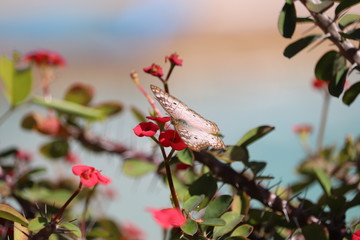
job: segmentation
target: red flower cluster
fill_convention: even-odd
[[[84,165],[76,165],[72,167],[73,174],[81,177],[80,178],[81,183],[87,187],[91,187],[99,183],[105,185],[109,184],[111,181],[111,179],[101,174],[98,170],[93,167]]]
[[[152,214],[154,219],[159,225],[165,229],[168,229],[174,227],[180,227],[186,224],[186,219],[183,215],[179,209],[175,208],[156,209],[154,208],[147,208],[147,212],[148,210]]]
[[[158,125],[157,125],[152,122],[143,122],[139,124],[134,128],[133,129],[134,133],[138,136],[141,137],[145,136],[150,137],[154,136],[160,128],[162,128],[165,123],[171,120],[171,118],[169,117],[146,117],[158,123]],[[186,148],[187,148],[187,146],[182,140],[179,135],[175,130],[169,129],[161,132],[159,136],[159,142],[162,146],[166,147],[170,147],[174,149],[175,150],[180,151]]]
[[[178,57],[180,56],[176,53],[175,53],[171,54],[172,55],[166,57],[165,60],[165,61],[169,60],[172,65],[181,66],[182,66],[183,60]]]
[[[311,125],[309,124],[300,124],[302,125],[297,125],[293,126],[293,132],[297,134],[310,134],[312,131],[313,130]]]
[[[27,61],[31,62],[39,66],[55,66],[55,67],[59,66],[61,67],[66,65],[64,58],[58,53],[53,51],[45,50],[38,50],[36,51],[31,52],[25,56],[24,60]]]
[[[30,152],[27,151],[22,149],[18,149],[15,154],[16,158],[19,160],[26,162],[30,162],[32,160],[32,156]]]
[[[150,65],[152,66],[143,69],[144,71],[145,72],[150,74],[156,77],[162,77],[163,75],[163,71],[160,65],[154,64]]]

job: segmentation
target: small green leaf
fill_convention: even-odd
[[[5,204],[1,204],[0,202],[0,218],[6,219],[10,221],[18,223],[24,226],[28,226],[28,220],[20,213],[17,210],[10,206]]]
[[[322,169],[318,168],[314,170],[315,173],[319,182],[323,189],[326,195],[329,196],[331,195],[331,181],[329,177]]]
[[[226,210],[228,210],[231,204],[233,199],[232,198],[230,195],[221,195],[210,202],[207,208],[203,218],[206,219],[217,218],[221,216]]]
[[[294,5],[295,4],[286,2],[283,7],[280,13],[278,21],[278,29],[281,35],[286,38],[291,38],[295,30],[296,24],[296,10]]]
[[[226,212],[220,217],[227,223],[223,226],[216,226],[214,227],[214,231],[213,238],[217,238],[226,234],[230,232],[240,223],[244,216],[234,212]]]
[[[254,227],[248,224],[244,224],[238,227],[232,232],[231,236],[239,236],[248,237],[252,232],[254,228]]]
[[[121,112],[123,108],[123,105],[117,102],[113,102],[109,101],[108,102],[104,102],[93,106],[93,108],[100,110],[104,113],[102,114],[108,117],[113,116]]]
[[[92,99],[94,94],[94,90],[92,86],[90,85],[79,83],[75,83],[69,88],[65,94],[64,98],[66,101],[75,103],[86,106],[87,105],[89,104]]]
[[[314,23],[314,20],[310,18],[306,18],[308,17],[304,18],[298,17],[296,20],[296,22],[301,23]]]
[[[343,91],[347,76],[348,68],[344,67],[342,70],[338,71],[334,79],[329,83],[328,88],[329,92],[332,96],[339,97],[340,95]]]
[[[359,41],[360,41],[360,28],[356,29],[353,29],[348,31],[344,33],[340,33],[342,37],[343,36],[345,38],[354,40]]]
[[[42,217],[39,217],[35,218],[29,221],[28,228],[31,231],[35,233],[39,232],[41,229],[45,228],[47,223],[48,223],[48,220],[46,218]]]
[[[346,62],[345,58],[340,55],[341,54],[333,50],[331,50],[324,54],[318,61],[315,67],[315,74],[316,78],[321,80],[330,82],[331,81],[335,78],[338,72],[339,71],[345,67],[346,67]]]
[[[341,1],[339,5],[336,7],[335,11],[335,15],[337,16],[343,11],[359,3],[360,3],[360,0],[344,0],[342,1]]]
[[[343,96],[342,100],[345,104],[350,105],[351,105],[358,95],[359,95],[360,91],[360,82],[358,82],[354,84],[347,90],[346,90]]]
[[[198,229],[198,225],[197,224],[194,220],[190,219],[187,219],[187,221],[185,225],[181,226],[181,230],[185,233],[192,236],[196,233]]]
[[[339,26],[342,30],[348,26],[349,26],[354,23],[356,23],[360,21],[360,15],[356,14],[347,14],[345,15],[341,18],[339,22]]]
[[[192,196],[188,199],[185,202],[183,206],[184,209],[190,212],[191,211],[195,210],[200,204],[204,199],[206,197],[203,195],[198,196],[196,195],[197,196]]]
[[[13,107],[24,101],[29,95],[31,91],[32,85],[32,73],[31,68],[19,69],[15,68],[15,62],[3,56],[4,57],[0,57],[0,78],[3,80],[5,88],[5,94],[8,100]]]
[[[178,158],[181,162],[191,166],[192,164],[193,166],[194,157],[193,152],[188,149],[187,147],[186,149],[177,152],[177,156]]]
[[[81,237],[81,232],[79,228],[75,225],[69,222],[64,222],[59,225],[60,228],[63,228],[69,231],[70,233],[70,235],[77,237]],[[69,235],[68,233],[67,235]]]
[[[243,146],[245,147],[249,145],[257,140],[261,138],[273,130],[274,130],[274,127],[270,126],[261,126],[250,130],[245,134],[243,136],[236,144],[238,146],[242,145]]]
[[[51,159],[55,159],[65,157],[69,150],[69,145],[67,140],[65,139],[59,139],[46,144],[41,146],[40,148],[40,152],[46,157],[50,158]]]
[[[66,114],[70,114],[75,116],[84,118],[90,120],[101,120],[105,117],[104,116],[103,112],[100,110],[84,106],[81,105],[76,103],[70,102],[63,100],[55,99],[47,100],[42,97],[35,97],[31,100],[36,104],[49,108],[54,109],[58,111]]]
[[[230,146],[225,150],[227,151],[218,154],[217,157],[226,162],[230,162],[229,163],[236,161],[245,162],[243,163],[248,162],[249,156],[249,154],[247,148],[243,146],[238,146],[234,145],[236,146]]]
[[[204,219],[204,221],[200,223],[200,225],[209,226],[224,226],[226,223],[223,219],[219,218],[214,218],[210,219]]]
[[[217,190],[217,183],[214,178],[208,175],[203,175],[192,184],[189,188],[189,192],[191,196],[198,195],[204,195],[205,197],[204,201],[203,201],[199,207],[201,208],[205,207],[210,200],[215,194]]]
[[[144,115],[140,110],[133,106],[131,107],[131,111],[134,116],[138,122],[146,122],[147,120]]]
[[[144,175],[148,173],[156,170],[156,165],[155,165],[152,163],[143,161],[138,159],[132,158],[130,159],[126,159],[124,162],[122,166],[122,170],[125,175],[132,177],[139,177]]]
[[[252,161],[245,164],[245,165],[251,169],[254,174],[255,175],[256,175],[263,170],[266,166],[267,165],[266,162],[256,161]]]
[[[291,58],[301,51],[320,37],[322,36],[320,35],[309,35],[294,42],[287,46],[284,51],[283,55],[286,57]]]
[[[316,4],[310,1],[307,1],[306,4],[307,8],[311,11],[317,13],[321,13],[325,11],[331,7],[335,3],[332,1],[325,0],[318,4]]]

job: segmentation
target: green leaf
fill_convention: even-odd
[[[224,161],[229,162],[239,161],[242,162],[248,162],[249,156],[249,154],[247,148],[243,146],[238,146],[234,145],[236,146],[230,146],[225,150],[227,151],[218,154],[217,157]]]
[[[201,209],[207,205],[207,204],[212,198],[215,194],[217,190],[217,183],[214,178],[208,175],[203,175],[192,184],[189,188],[189,192],[191,196],[198,195],[204,195],[205,197],[204,201],[203,201],[199,207]]]
[[[294,5],[295,4],[286,2],[283,7],[280,13],[278,21],[278,29],[281,35],[286,38],[291,38],[295,30],[297,17],[296,19],[296,10]]]
[[[181,226],[181,230],[185,233],[192,236],[196,233],[198,229],[198,225],[197,224],[194,220],[190,219],[187,219],[187,221],[185,225]]]
[[[156,165],[152,163],[143,161],[138,159],[132,158],[125,160],[122,166],[122,170],[125,175],[132,177],[139,177],[144,175],[148,173],[156,170]]]
[[[70,102],[63,100],[55,99],[47,100],[42,97],[33,97],[32,102],[45,107],[57,110],[58,111],[63,113],[72,115],[90,120],[102,120],[104,119],[104,115],[102,111],[100,110],[84,106],[81,105],[76,103]]]
[[[328,240],[328,233],[325,227],[322,226],[317,224],[309,224],[311,225],[306,225],[306,226],[302,228],[302,232],[306,240],[320,240],[318,239],[324,240]]]
[[[90,85],[79,83],[75,83],[69,88],[65,94],[64,98],[66,101],[75,103],[86,106],[87,105],[89,104],[92,99],[94,94],[94,90],[92,86]]]
[[[27,188],[24,190],[17,190],[16,193],[17,194],[23,198],[32,202],[38,202],[45,203],[52,206],[62,206],[68,199],[71,195],[72,193],[67,190],[63,189],[51,189],[43,187],[37,186],[33,186],[35,187]],[[70,204],[72,204],[77,201],[74,201]]]
[[[315,67],[315,74],[316,78],[321,80],[330,82],[331,81],[335,79],[338,72],[339,71],[346,67],[346,62],[345,58],[341,56],[337,51],[331,50],[326,53],[320,58]]]
[[[340,33],[342,37],[349,39],[356,40],[356,41],[360,41],[360,28],[356,29],[354,29],[350,30],[345,33]]]
[[[5,94],[8,100],[12,106],[16,106],[23,101],[28,97],[31,91],[32,85],[32,73],[31,68],[19,69],[15,68],[15,62],[3,56],[4,57],[0,57],[0,78],[3,80],[5,88]]]
[[[210,219],[204,219],[204,221],[200,223],[200,225],[209,226],[224,226],[226,223],[223,219],[219,218],[214,218]]]
[[[234,212],[225,212],[221,217],[225,222],[226,224],[223,226],[215,226],[214,229],[213,238],[217,238],[226,234],[230,232],[240,223],[244,216]]]
[[[344,67],[342,70],[338,71],[335,78],[329,83],[328,88],[329,92],[332,96],[339,97],[340,95],[343,91],[347,76],[348,68]]]
[[[137,120],[139,122],[146,122],[147,120],[144,115],[140,110],[133,106],[131,107],[131,111],[134,116]]]
[[[232,232],[231,236],[239,236],[248,237],[252,232],[254,228],[254,227],[248,224],[244,224],[238,227]]]
[[[81,232],[79,228],[75,225],[69,222],[64,222],[59,225],[59,227],[65,229],[71,233],[66,235],[69,235],[77,237],[81,237]]]
[[[360,3],[360,0],[344,0],[342,1],[341,1],[339,5],[336,7],[335,11],[335,15],[337,16],[343,11],[359,3]]]
[[[360,15],[356,14],[347,14],[345,15],[341,18],[339,22],[339,26],[342,30],[348,26],[352,24],[360,21]]]
[[[10,206],[5,204],[1,204],[0,202],[0,218],[6,219],[10,221],[18,223],[24,226],[28,226],[28,220],[20,213],[17,210]]]
[[[256,161],[252,161],[245,164],[245,165],[251,169],[255,176],[265,168],[267,164],[266,162]]]
[[[314,20],[310,18],[306,18],[308,17],[304,18],[298,17],[296,20],[296,22],[301,23],[314,23]]]
[[[18,222],[14,222],[14,226],[13,228],[14,234],[13,239],[16,240],[29,240],[28,236],[30,235],[30,231],[26,228],[28,227],[23,226],[19,223]]]
[[[256,141],[264,136],[273,130],[274,130],[274,127],[270,126],[262,126],[255,128],[248,131],[236,144],[238,146],[242,145],[243,146],[245,147]]]
[[[225,211],[229,209],[230,205],[231,204],[233,199],[232,198],[230,195],[221,195],[210,202],[207,208],[203,218],[206,219],[217,218],[221,216]]]
[[[192,196],[188,199],[185,202],[183,206],[184,209],[190,212],[191,211],[195,210],[200,204],[204,199],[206,197],[203,195],[198,196],[196,195],[197,196]]]
[[[248,238],[240,236],[232,236],[234,237],[228,237],[224,239],[226,240],[250,240]]]
[[[283,53],[284,56],[290,58],[291,58],[301,51],[320,37],[321,37],[321,35],[317,35],[313,34],[315,35],[310,35],[300,39],[292,43],[286,47]]]
[[[107,101],[109,102],[104,102],[93,106],[93,108],[97,109],[103,112],[103,116],[104,115],[108,117],[113,116],[121,112],[123,108],[123,105],[117,102]]]
[[[318,168],[314,170],[314,171],[318,180],[324,191],[327,196],[330,196],[331,194],[331,181],[329,177],[322,169]]]
[[[40,148],[40,152],[46,157],[51,159],[55,159],[65,157],[67,154],[69,150],[69,145],[67,140],[65,139],[59,139],[46,144],[41,146]]]
[[[345,104],[350,105],[351,105],[358,95],[359,95],[360,91],[360,82],[358,82],[354,84],[347,90],[346,90],[343,96],[342,100]]]
[[[331,7],[335,3],[332,1],[325,0],[318,4],[316,4],[310,1],[307,1],[306,4],[307,8],[311,11],[317,13],[321,13],[325,11]]]
[[[194,156],[192,151],[191,151],[187,148],[181,151],[178,151],[177,154],[178,159],[183,163],[191,166],[192,164],[193,166]]]
[[[41,229],[45,228],[47,223],[48,223],[48,220],[46,218],[42,217],[39,217],[35,218],[29,221],[28,228],[31,231],[35,233],[38,233]]]

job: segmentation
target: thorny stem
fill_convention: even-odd
[[[85,201],[84,210],[82,214],[82,219],[80,227],[81,232],[82,236],[82,239],[86,240],[86,224],[85,226],[86,220],[86,216],[88,211],[90,200],[95,191],[95,189],[97,185],[94,186],[94,187],[88,194]]]
[[[319,127],[320,127],[319,130],[317,141],[317,153],[319,154],[322,148],[323,144],[324,137],[326,124],[328,116],[329,107],[330,99],[330,94],[326,91],[324,91],[324,100],[322,108],[321,117]]]
[[[172,178],[170,166],[169,162],[171,158],[175,151],[173,148],[167,157],[163,147],[161,147],[162,154],[164,158],[165,167],[166,169],[166,176],[168,181],[171,194],[174,204],[177,209],[180,209],[180,206],[176,193]]]

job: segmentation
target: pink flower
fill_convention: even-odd
[[[174,130],[173,130],[169,129],[171,130],[166,130],[161,132],[159,136],[159,143],[165,147],[171,147],[175,150],[181,151],[182,150],[188,147],[187,146],[184,142],[183,142],[178,133]]]
[[[135,225],[132,223],[129,222],[122,224],[121,229],[122,238],[120,239],[129,240],[140,240],[145,239],[145,235],[144,232]]]
[[[79,157],[73,152],[68,152],[65,158],[66,162],[73,164],[79,164],[81,161]]]
[[[38,131],[39,131],[42,133],[50,135],[57,135],[59,132],[61,128],[61,124],[59,119],[58,118],[54,116],[50,116],[40,121],[37,127]]]
[[[156,208],[147,208],[146,210],[152,213],[154,219],[159,225],[165,229],[168,229],[174,227],[179,227],[183,226],[186,222],[186,218],[183,215],[179,209],[175,208],[155,209]]]
[[[327,87],[329,82],[328,81],[324,81],[316,78],[314,78],[312,82],[312,86],[316,89],[319,89],[317,90],[323,89]]]
[[[16,152],[15,157],[16,155],[16,158],[22,161],[26,162],[30,162],[32,160],[32,156],[30,152],[20,149],[19,148]]]
[[[293,132],[297,134],[310,134],[312,131],[312,126],[309,124],[301,124],[299,125],[294,125],[293,128]]]
[[[176,53],[175,53],[171,54],[172,55],[166,57],[165,59],[166,60],[164,61],[169,60],[172,65],[181,66],[182,66],[183,62],[183,60],[178,57],[180,56]]]
[[[105,185],[109,184],[111,181],[111,179],[103,175],[97,170],[93,167],[84,165],[76,165],[72,167],[73,174],[79,176],[80,176],[80,180],[82,184],[83,184],[87,187],[91,187],[99,183]]]
[[[145,118],[158,122],[156,123],[161,123],[163,124],[171,120],[171,117],[152,117],[148,116]]]
[[[65,66],[65,61],[62,56],[58,53],[53,51],[45,50],[39,50],[28,53],[23,60],[31,62],[39,66],[53,66],[57,67],[58,66],[62,67]]]
[[[160,66],[156,64],[152,64],[151,66],[143,69],[144,71],[145,72],[157,77],[162,77],[163,75],[163,71],[161,67],[162,66]]]
[[[139,124],[138,124],[133,130],[136,135],[140,137],[146,136],[149,137],[154,136],[159,129],[160,129],[159,126],[151,122],[143,122]]]
[[[360,240],[360,229],[358,229],[358,230],[354,232],[352,236],[352,240]]]

